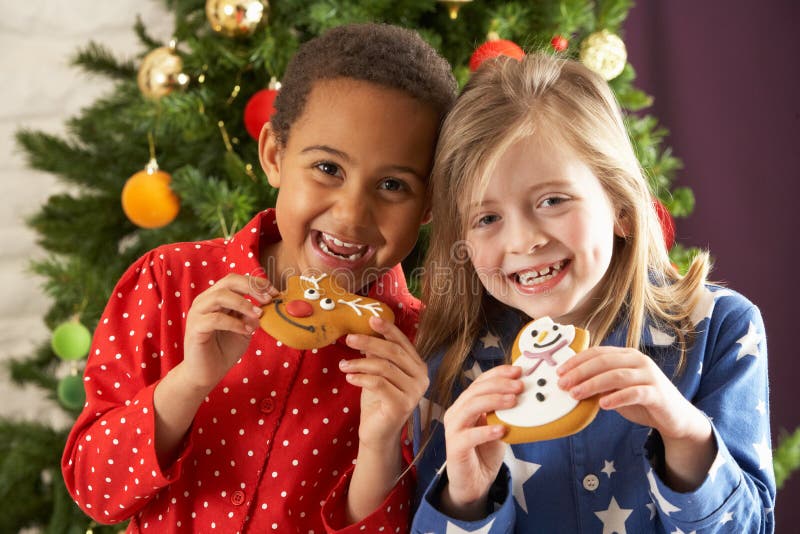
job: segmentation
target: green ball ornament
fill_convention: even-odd
[[[78,360],[83,358],[89,353],[91,342],[91,334],[87,328],[77,321],[70,321],[61,324],[54,330],[51,341],[52,348],[58,357],[64,360]]]
[[[64,407],[73,410],[79,410],[84,406],[86,399],[82,377],[77,375],[71,375],[64,378],[58,383],[57,390],[57,395],[60,402]]]

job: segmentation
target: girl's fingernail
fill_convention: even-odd
[[[254,306],[253,307],[253,312],[259,317],[262,315],[263,311],[260,307]]]
[[[339,361],[339,365],[340,369],[345,369],[349,366],[349,362],[347,360],[343,359]]]
[[[567,389],[569,382],[567,379],[562,377],[562,378],[559,379],[557,383],[558,386],[563,389]]]
[[[574,387],[576,388],[572,388],[569,393],[573,398],[577,399],[579,398],[581,393],[581,389],[578,387]]]

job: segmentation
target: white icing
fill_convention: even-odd
[[[557,385],[558,377],[556,370],[559,365],[576,354],[569,346],[575,338],[575,327],[571,325],[562,325],[554,323],[548,316],[528,323],[519,337],[518,348],[520,354],[513,365],[523,368],[522,380],[525,387],[524,392],[517,397],[517,404],[513,408],[497,411],[496,415],[502,421],[513,426],[528,427],[539,426],[559,419],[574,409],[578,402]],[[541,394],[545,400],[539,400],[536,394]],[[538,384],[540,380],[544,381],[543,385]],[[536,330],[537,336],[531,335]]]

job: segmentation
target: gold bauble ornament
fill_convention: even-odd
[[[463,5],[472,1],[473,0],[437,0],[446,5],[449,11],[450,18],[454,20],[457,19],[459,10]]]
[[[180,205],[179,200],[170,187],[171,175],[163,171],[158,170],[158,166],[155,160],[151,160],[144,170],[137,172],[128,179],[123,188],[121,196],[121,202],[124,213],[133,223],[142,228],[152,229],[162,227],[173,221],[178,214]]]
[[[261,24],[266,21],[269,7],[268,0],[206,0],[205,8],[208,21],[214,31],[230,37],[235,37],[252,35]]]
[[[175,50],[174,40],[170,45],[156,48],[144,57],[138,71],[137,80],[139,88],[146,97],[157,100],[168,94],[178,87],[183,88],[189,83],[189,76],[182,72],[183,68],[182,60]]]
[[[599,74],[606,80],[612,80],[621,74],[626,64],[627,58],[626,46],[620,37],[605,29],[589,35],[582,43],[579,59],[586,67]]]

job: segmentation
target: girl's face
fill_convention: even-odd
[[[277,203],[277,224],[283,240],[266,249],[268,275],[282,288],[288,275],[314,271],[332,273],[339,283],[351,292],[356,292],[383,270],[393,267],[411,251],[416,241],[420,225],[428,216],[426,191],[436,137],[438,118],[434,111],[401,91],[350,79],[317,81],[309,94],[302,114],[292,126],[285,147],[280,147],[268,130],[262,133],[260,150],[262,163],[271,185],[279,188]]]
[[[469,228],[467,234],[471,260],[486,290],[498,300],[535,318],[547,316],[563,324],[580,324],[586,319],[599,284],[608,270],[612,255],[615,231],[615,211],[599,180],[566,143],[560,140],[542,143],[538,136],[530,136],[517,142],[502,155],[482,197],[476,198],[467,211]]]

